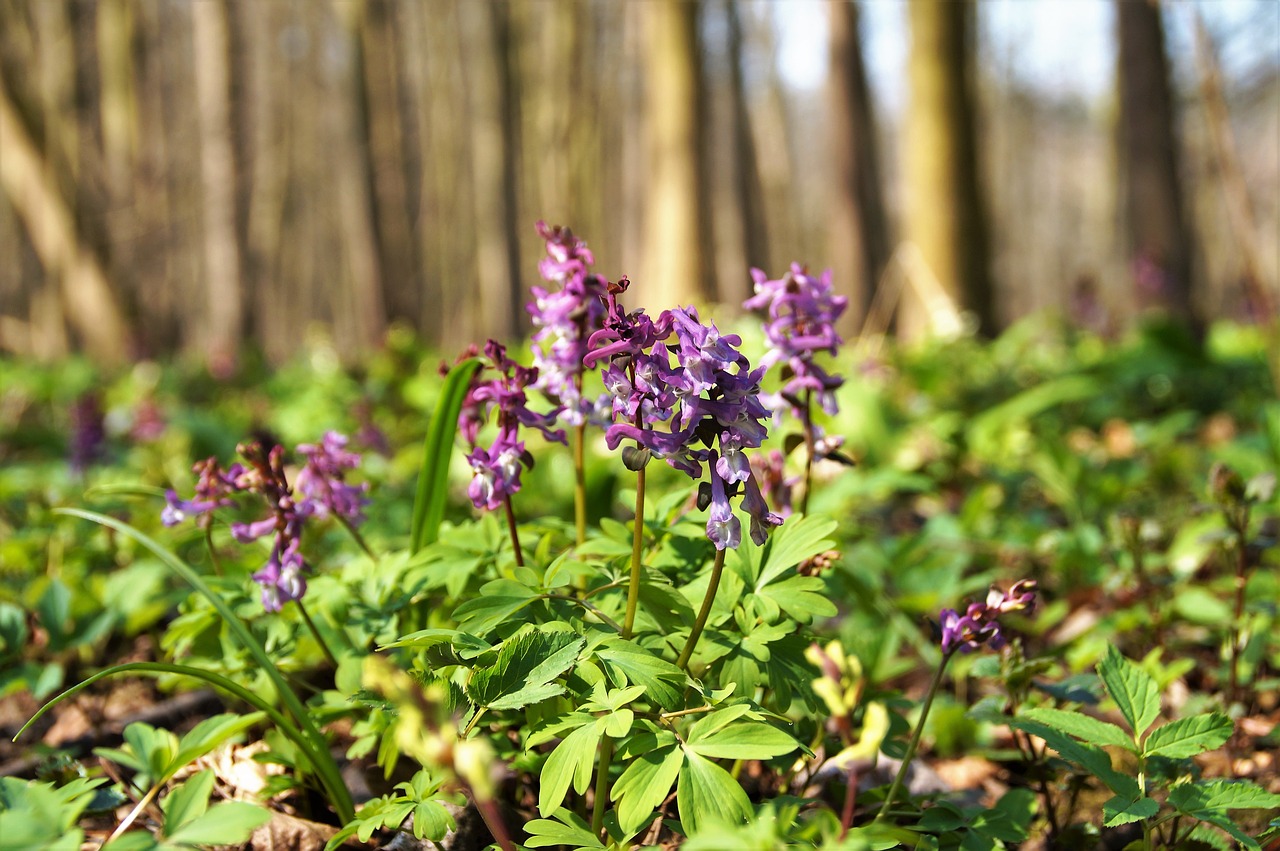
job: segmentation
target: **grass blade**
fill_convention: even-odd
[[[344,823],[354,817],[354,805],[336,763],[329,753],[327,743],[305,708],[263,647],[225,601],[208,585],[200,575],[173,553],[134,527],[110,516],[74,508],[58,508],[55,513],[82,518],[112,529],[136,541],[155,555],[168,567],[209,600],[234,635],[239,639],[262,670],[272,681],[286,708],[309,743],[306,749],[337,813]]]
[[[418,481],[411,526],[411,553],[416,553],[424,547],[436,541],[447,498],[447,473],[457,427],[457,420],[473,377],[482,364],[478,359],[470,358],[454,366],[446,378],[424,442],[424,458]]]

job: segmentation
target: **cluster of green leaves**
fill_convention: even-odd
[[[1224,830],[1244,846],[1257,851],[1259,843],[1242,831],[1229,815],[1232,809],[1280,808],[1280,798],[1249,782],[1196,779],[1191,757],[1221,747],[1235,731],[1232,720],[1218,711],[1181,718],[1151,729],[1161,712],[1160,691],[1152,676],[1110,647],[1097,672],[1129,729],[1081,712],[1048,707],[1022,709],[1011,724],[1042,739],[1061,756],[1087,775],[1097,778],[1114,794],[1103,806],[1104,824],[1109,827],[1141,821],[1147,831],[1168,827],[1167,847],[1177,846],[1178,817],[1209,823]],[[1114,767],[1107,746],[1127,752],[1136,773]],[[1199,833],[1206,840],[1215,834]],[[1163,792],[1163,803],[1155,794]]]

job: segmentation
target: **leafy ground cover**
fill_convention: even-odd
[[[7,361],[0,370],[0,726],[0,847],[178,848],[247,843],[252,847],[379,847],[390,842],[509,848],[1262,848],[1280,830],[1278,578],[1280,411],[1259,328],[1218,325],[1202,347],[1157,324],[1110,341],[1037,319],[987,344],[966,337],[911,351],[840,346],[829,326],[843,308],[824,281],[797,267],[777,279],[757,275],[756,320],[722,330],[687,309],[647,316],[626,310],[627,283],[597,276],[589,251],[566,231],[543,228],[548,248],[530,346],[489,344],[446,366],[403,334],[359,368],[344,368],[319,340],[284,371],[251,365],[232,382],[216,382],[197,368],[142,366],[108,377],[82,362],[49,367]]]

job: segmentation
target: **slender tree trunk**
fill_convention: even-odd
[[[849,295],[851,309],[845,317],[847,334],[869,309],[876,287],[890,255],[890,243],[882,193],[876,127],[861,45],[858,5],[850,0],[828,0],[829,20],[829,118],[833,181],[827,263],[832,267],[835,287]]]
[[[986,211],[978,169],[973,82],[974,3],[970,0],[943,3],[936,0],[910,0],[908,7],[912,40],[909,58],[910,101],[905,137],[906,237],[918,249],[922,267],[912,277],[915,285],[904,292],[899,317],[899,334],[906,338],[921,336],[930,324],[942,321],[947,299],[976,316],[979,333],[992,334],[998,329],[992,280],[989,271]]]
[[[345,102],[337,131],[341,140],[336,163],[341,225],[351,290],[346,295],[335,293],[334,303],[351,312],[351,325],[356,350],[369,350],[380,344],[385,333],[386,317],[384,290],[384,272],[380,256],[373,179],[370,162],[367,91],[365,87],[364,68],[367,57],[364,49],[367,9],[365,0],[336,4],[350,41],[352,60],[345,79],[339,88]]]
[[[476,266],[479,300],[475,306],[485,335],[510,339],[520,335],[521,323],[518,236],[515,219],[517,214],[516,159],[518,149],[516,99],[511,52],[510,6],[503,0],[471,5],[460,10],[472,16],[473,34],[484,49],[470,58],[472,121],[472,171],[476,209]]]
[[[754,286],[747,269],[755,267],[772,271],[766,226],[765,201],[743,72],[746,55],[739,0],[725,0],[725,15],[728,28],[729,84],[731,92],[733,148],[733,196],[741,243],[741,251],[733,278],[724,282],[723,297],[731,303],[739,303],[751,295]]]
[[[660,310],[703,298],[716,291],[706,277],[709,228],[699,189],[704,170],[701,160],[700,60],[697,33],[697,4],[673,0],[651,0],[642,7],[646,15],[648,55],[645,64],[648,173],[645,240],[642,277],[626,302]]]
[[[204,350],[210,367],[217,372],[227,372],[234,368],[242,341],[243,319],[240,252],[235,221],[235,198],[236,174],[231,135],[229,93],[229,43],[227,9],[222,1],[206,0],[192,5],[192,18],[196,91],[200,137],[200,163],[205,290],[207,298]]]
[[[1199,323],[1192,297],[1192,238],[1184,215],[1173,107],[1160,6],[1148,0],[1116,0],[1119,41],[1121,167],[1124,175],[1125,209],[1129,241],[1129,255],[1139,306],[1159,306],[1198,331]]]
[[[48,164],[41,155],[24,120],[14,104],[4,70],[0,71],[0,184],[23,222],[47,275],[58,283],[63,311],[89,353],[104,364],[123,363],[129,352],[129,329],[100,259],[82,239],[72,210],[59,191]]]

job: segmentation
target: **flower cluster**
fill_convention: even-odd
[[[998,650],[1006,641],[998,618],[1005,613],[1033,609],[1036,601],[1036,584],[1034,580],[1020,580],[1013,585],[1007,593],[993,587],[989,592],[985,602],[976,602],[969,605],[963,616],[953,609],[944,609],[941,613],[941,648],[945,655],[958,650],[966,653],[980,648],[984,643]]]
[[[528,409],[526,389],[536,384],[539,369],[518,365],[508,357],[504,346],[490,339],[485,347],[484,353],[494,374],[492,378],[472,382],[459,417],[459,429],[473,448],[467,458],[475,475],[467,492],[476,508],[493,510],[502,506],[507,498],[519,490],[522,468],[533,466],[533,460],[519,434],[520,426],[536,428],[549,441],[566,443],[565,431],[554,428],[560,407],[544,415]],[[493,411],[497,412],[498,435],[488,449],[477,444],[479,430]]]
[[[353,526],[362,522],[366,487],[345,483],[345,473],[358,467],[361,458],[346,449],[347,438],[333,431],[326,433],[320,443],[299,445],[296,450],[307,459],[296,477],[296,488],[289,485],[284,463],[285,449],[278,444],[268,451],[257,441],[239,445],[238,450],[245,462],[222,469],[214,457],[198,463],[193,468],[198,478],[193,499],[182,500],[173,489],[168,491],[161,521],[169,527],[191,518],[207,526],[215,509],[233,507],[237,496],[254,493],[268,505],[268,513],[257,521],[231,523],[231,533],[238,542],[248,543],[270,534],[275,538],[266,564],[252,576],[262,588],[262,602],[267,611],[279,611],[285,602],[299,599],[306,593],[306,573],[310,570],[300,551],[302,530],[307,518],[335,517]]]
[[[834,356],[843,340],[835,331],[834,324],[847,307],[847,298],[833,294],[830,269],[816,279],[800,264],[794,263],[781,279],[770,280],[764,271],[754,268],[750,271],[755,283],[755,295],[744,302],[744,308],[751,310],[767,310],[765,333],[771,348],[761,361],[766,368],[778,363],[785,363],[787,379],[782,390],[782,396],[797,417],[806,418],[809,406],[803,401],[815,395],[823,409],[829,414],[837,413],[834,391],[844,382],[840,376],[829,374],[815,362],[815,355],[823,351]]]
[[[605,280],[589,271],[595,259],[588,247],[567,228],[549,226],[540,220],[537,224],[538,235],[545,240],[547,255],[540,263],[539,270],[543,279],[559,288],[532,287],[534,301],[527,306],[536,330],[532,339],[533,363],[538,372],[534,387],[561,405],[560,418],[575,427],[585,422],[598,406],[583,398],[582,389],[583,361],[587,353],[587,342],[591,334],[600,328],[604,313]]]
[[[741,525],[728,499],[742,490],[742,507],[750,517],[752,540],[763,544],[768,528],[780,524],[783,519],[769,511],[752,472],[746,451],[760,446],[766,436],[768,412],[758,399],[764,367],[754,370],[736,347],[742,344],[737,335],[721,335],[714,324],[702,324],[694,307],[664,311],[656,321],[641,311],[626,313],[616,299],[629,286],[626,278],[608,287],[604,327],[591,336],[585,364],[606,363],[601,376],[612,396],[615,421],[606,431],[606,444],[613,450],[625,439],[635,440],[641,454],[632,453],[630,465],[637,469],[651,456],[658,456],[695,479],[701,479],[705,462],[709,480],[701,486],[699,504],[710,509],[706,534],[718,549],[736,548],[741,540]]]

